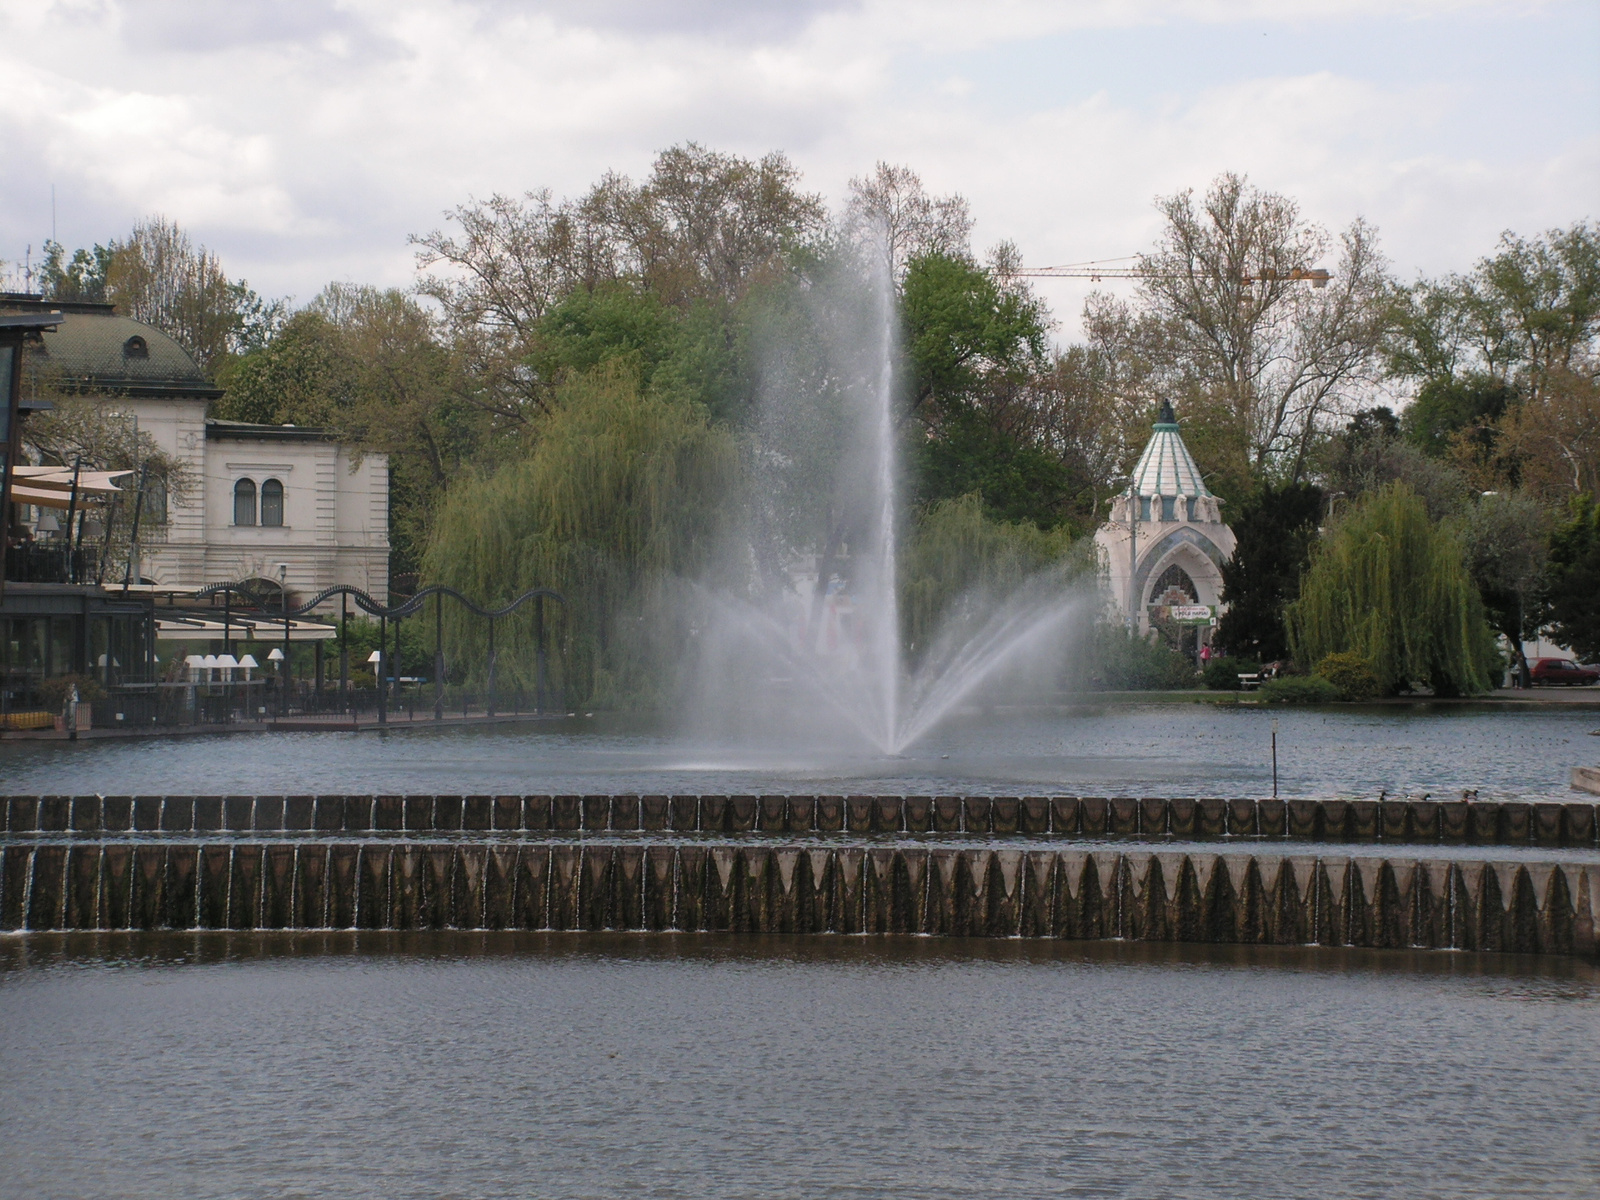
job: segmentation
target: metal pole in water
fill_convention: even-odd
[[[1273,717],[1271,727],[1272,766],[1273,786],[1273,799],[1278,798],[1278,773],[1277,750],[1278,719]]]

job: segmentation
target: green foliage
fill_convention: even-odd
[[[1304,482],[1275,487],[1268,482],[1246,501],[1231,526],[1238,541],[1233,556],[1222,565],[1223,601],[1229,606],[1219,622],[1215,641],[1234,655],[1269,662],[1287,657],[1290,647],[1282,613],[1299,595],[1300,579],[1309,561],[1323,512],[1324,496],[1320,489]]]
[[[294,314],[270,343],[235,362],[220,378],[227,392],[214,406],[213,415],[222,419],[264,424],[293,424],[298,426],[337,427],[358,402],[359,368],[343,331],[319,311],[308,309]]]
[[[554,588],[567,598],[566,610],[549,627],[560,634],[552,678],[573,704],[615,705],[648,703],[662,681],[651,635],[672,641],[689,635],[659,605],[670,577],[697,578],[710,564],[723,514],[718,500],[730,493],[736,459],[733,440],[696,406],[641,389],[634,375],[612,368],[569,380],[557,393],[556,405],[531,452],[490,473],[469,475],[452,486],[438,514],[423,565],[428,581],[448,584],[486,604],[498,605],[535,586]],[[499,679],[506,686],[533,686],[531,604],[498,629]],[[484,623],[445,611],[451,657],[482,664],[486,656]]]
[[[914,458],[913,473],[922,485],[922,493],[929,501],[971,493],[981,496],[985,504],[1003,521],[1028,521],[1047,529],[1065,520],[1064,509],[1077,490],[1075,477],[1061,459],[1041,447],[1013,437],[977,412],[958,410],[939,424],[937,435],[913,442]]]
[[[1431,456],[1442,457],[1450,450],[1453,438],[1461,431],[1497,421],[1515,400],[1515,391],[1501,379],[1471,373],[1460,378],[1435,378],[1425,382],[1401,419],[1401,427],[1409,441]]]
[[[1545,593],[1553,623],[1552,634],[1557,643],[1570,647],[1584,662],[1600,659],[1600,505],[1592,496],[1580,495],[1572,504],[1570,518],[1555,528],[1550,539],[1548,580]]]
[[[48,239],[43,245],[44,257],[40,272],[40,291],[50,299],[60,301],[104,302],[106,282],[114,252],[113,247],[97,244],[90,249],[78,248],[68,260],[64,246]]]
[[[1371,699],[1379,694],[1381,685],[1379,679],[1365,659],[1354,653],[1344,652],[1327,655],[1317,663],[1314,675],[1328,681],[1337,689],[1339,699],[1347,701],[1358,701]]]
[[[1328,704],[1341,699],[1340,689],[1333,683],[1318,675],[1305,676],[1283,676],[1268,681],[1259,688],[1257,694],[1262,701],[1269,703],[1298,704]]]
[[[900,560],[901,612],[906,644],[913,654],[927,646],[956,603],[1006,597],[1032,576],[1071,557],[1075,546],[1068,531],[1042,531],[1032,523],[997,520],[987,512],[981,497],[976,494],[934,503],[924,513]]]
[[[518,443],[526,431],[519,421],[482,404],[470,378],[470,368],[424,310],[410,297],[396,290],[331,285],[306,309],[294,315],[267,345],[244,356],[220,377],[227,390],[213,414],[226,419],[327,428],[358,453],[383,452],[389,459],[391,571],[398,574],[416,571],[435,509],[447,485],[469,465],[491,466],[506,446]]]
[[[1482,602],[1465,569],[1460,543],[1449,529],[1430,520],[1421,502],[1407,487],[1396,484],[1372,494],[1352,507],[1316,550],[1298,600],[1288,608],[1287,623],[1296,658],[1303,663],[1317,663],[1330,654],[1352,651],[1371,664],[1383,691],[1392,694],[1420,681],[1442,695],[1481,693],[1489,687],[1498,669],[1498,655],[1484,618]]]
[[[950,409],[972,401],[991,384],[994,371],[1020,380],[1044,356],[1046,333],[1039,305],[1021,293],[1002,290],[991,275],[968,260],[932,252],[909,263],[902,300],[906,352],[912,369],[911,389],[915,402]]]
[[[91,675],[68,674],[41,680],[36,689],[39,703],[49,710],[57,712],[63,711],[72,689],[76,688],[80,702],[93,702],[103,699],[106,693],[99,681]]]
[[[1194,688],[1199,681],[1193,664],[1185,654],[1170,648],[1161,638],[1137,636],[1124,625],[1101,624],[1094,633],[1092,681],[1103,690],[1165,690]]]
[[[555,385],[570,375],[587,373],[603,365],[615,365],[637,376],[642,386],[702,403],[716,418],[738,420],[748,391],[747,310],[763,301],[753,295],[735,303],[715,299],[694,301],[679,307],[666,305],[657,295],[633,285],[619,282],[573,292],[547,313],[537,324],[528,363],[541,378]]]
[[[1207,689],[1221,691],[1235,691],[1242,689],[1238,675],[1258,673],[1261,665],[1258,661],[1242,658],[1224,656],[1212,659],[1205,667],[1202,674],[1204,685]]]
[[[1522,641],[1535,637],[1548,618],[1540,594],[1546,569],[1549,517],[1542,507],[1523,495],[1491,494],[1480,496],[1457,523],[1468,571],[1479,590],[1490,625],[1512,646],[1519,661],[1523,658]]]
[[[433,608],[430,601],[419,614],[389,623],[386,638],[390,675],[431,678],[433,674],[434,634]],[[363,670],[372,679],[372,669],[368,663],[370,653],[379,648],[381,627],[378,620],[352,616],[348,624],[348,633],[327,643],[327,671],[330,678],[337,680],[339,650],[344,638],[348,637],[349,659],[352,676]],[[446,598],[446,614],[457,602]]]
[[[1007,521],[1031,521],[1046,529],[1061,523],[1071,500],[1094,481],[1079,478],[1038,424],[1038,412],[1025,395],[1031,383],[1045,369],[1046,317],[1042,306],[1023,291],[1002,286],[994,274],[961,257],[933,251],[912,259],[906,272],[901,302],[909,391],[926,436],[912,442],[914,493],[920,501],[938,501],[977,492],[988,509]]]

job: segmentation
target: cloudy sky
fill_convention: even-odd
[[[980,246],[1011,238],[1033,265],[1115,257],[1146,249],[1157,228],[1151,200],[1233,169],[1298,199],[1309,216],[1335,228],[1362,214],[1380,228],[1384,247],[1402,276],[1467,267],[1505,228],[1528,232],[1600,215],[1600,3],[1507,3],[1460,0],[981,0],[273,0],[0,0],[0,72],[7,84],[0,144],[0,258],[13,265],[50,235],[52,184],[59,240],[71,247],[111,239],[151,212],[176,219],[263,293],[307,299],[330,279],[405,285],[414,277],[407,235],[439,226],[447,209],[472,197],[544,187],[576,195],[606,169],[641,175],[658,149],[687,139],[752,156],[781,148],[832,201],[879,159],[915,167],[934,191],[959,191],[972,201]],[[1083,288],[1061,281],[1047,290],[1069,332]]]

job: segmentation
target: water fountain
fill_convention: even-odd
[[[773,476],[810,471],[825,477],[795,491],[819,498],[809,522],[821,546],[756,547],[755,541],[773,536],[770,520],[740,527],[732,557],[754,562],[787,559],[782,583],[737,595],[724,588],[699,595],[712,616],[700,634],[701,672],[690,724],[744,744],[804,751],[852,744],[880,755],[898,756],[964,705],[1003,682],[1009,691],[1026,690],[1029,680],[1052,688],[1063,663],[1097,611],[1098,596],[1062,570],[1047,572],[1005,596],[972,595],[962,599],[914,663],[906,656],[899,603],[903,481],[898,454],[904,432],[897,404],[895,292],[882,256],[870,254],[867,332],[836,312],[824,316],[834,374],[844,381],[834,431],[842,450],[835,457],[772,453],[755,463],[756,493],[780,490]],[[770,412],[798,402],[779,370],[764,402]],[[859,297],[841,310],[859,312]]]

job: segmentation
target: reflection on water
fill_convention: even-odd
[[[14,936],[0,941],[0,1195],[321,1196],[1217,1196],[1593,1196],[1600,1168],[1600,975],[1582,963],[1455,955],[876,938],[738,939],[700,935],[333,935]]]
[[[1570,797],[1570,768],[1600,759],[1600,740],[1587,736],[1600,722],[1595,712],[1451,707],[1322,711],[1268,710],[1181,703],[971,716],[938,730],[899,756],[802,759],[754,746],[718,746],[686,742],[623,721],[581,718],[544,725],[400,730],[393,733],[249,734],[80,743],[0,742],[0,793],[182,794],[664,792],[715,794],[762,792],[879,793],[967,792],[1257,796],[1272,793],[1270,724],[1279,719],[1279,784],[1284,796],[1322,797],[1430,792],[1437,798],[1473,788],[1483,797]]]

